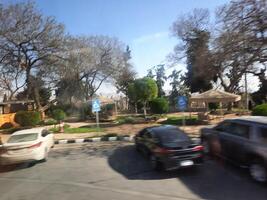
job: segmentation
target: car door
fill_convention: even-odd
[[[53,142],[52,137],[53,137],[51,133],[47,130],[45,130],[47,129],[43,130],[41,135],[42,137],[42,139],[46,148],[49,149],[50,149],[53,144],[51,143]]]
[[[225,131],[221,132],[220,133],[220,138],[222,145],[224,156],[236,162],[242,162],[245,160],[246,154],[246,146],[249,142],[250,126],[247,124],[240,122],[231,122],[230,124]]]
[[[212,130],[213,136],[211,143],[212,145],[212,150],[215,151],[216,156],[218,154],[224,157],[225,157],[229,154],[228,143],[228,135],[229,129],[230,131],[232,127],[232,123],[231,122],[227,120],[222,122]],[[214,137],[216,134],[216,139],[214,139]]]
[[[144,133],[144,140],[146,149],[150,152],[152,152],[156,145],[156,138],[154,138],[152,133],[148,130]]]

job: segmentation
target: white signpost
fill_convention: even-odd
[[[99,112],[101,109],[101,104],[99,100],[100,99],[94,99],[92,102],[92,112],[95,112],[96,114],[96,122],[98,129],[99,127]]]

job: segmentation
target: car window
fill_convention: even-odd
[[[233,128],[233,126],[231,122],[230,122],[226,121],[221,123],[215,128],[217,131],[228,132]]]
[[[250,126],[242,124],[234,123],[230,126],[233,127],[227,132],[233,135],[242,137],[247,138],[249,138],[249,134]]]
[[[267,128],[260,128],[260,138],[263,143],[267,144]]]
[[[157,136],[161,142],[161,143],[165,144],[177,142],[182,141],[189,140],[189,137],[185,134],[181,132],[174,130],[166,132],[158,134],[157,135]]]
[[[8,143],[13,143],[26,142],[33,141],[37,139],[38,137],[38,133],[28,133],[28,134],[12,135],[7,142]]]

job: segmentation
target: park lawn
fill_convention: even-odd
[[[83,133],[98,132],[103,132],[104,130],[103,128],[91,127],[79,127],[75,128],[65,127],[64,125],[64,133],[68,133],[72,134],[79,133]],[[52,127],[54,128],[50,128],[49,130],[55,133],[58,133],[59,131],[59,127]]]

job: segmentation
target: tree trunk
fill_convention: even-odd
[[[146,107],[146,102],[144,102],[144,108],[143,106],[144,114],[145,119],[147,114]]]
[[[137,103],[134,104],[135,110],[135,114],[138,114]]]
[[[45,116],[45,114],[44,110],[43,110],[40,102],[39,89],[35,87],[33,89],[34,100],[37,108],[37,111],[39,111],[41,115],[41,120],[44,120]]]

